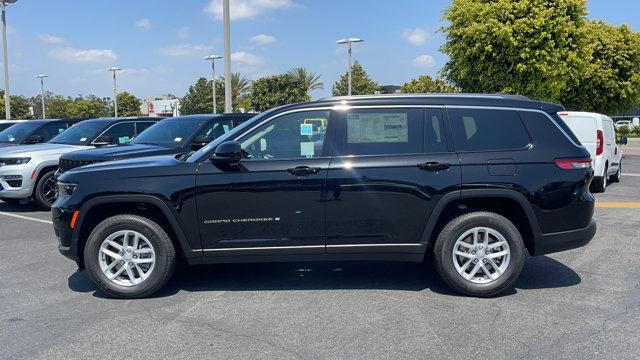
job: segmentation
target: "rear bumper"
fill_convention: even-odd
[[[533,255],[537,256],[574,249],[587,245],[592,240],[596,233],[597,227],[595,219],[592,219],[588,226],[582,229],[560,232],[556,233],[542,234],[537,237],[535,243],[535,251]]]

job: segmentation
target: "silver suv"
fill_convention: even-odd
[[[37,204],[46,209],[50,208],[56,198],[54,175],[58,167],[59,158],[62,154],[94,147],[115,145],[127,143],[138,134],[155,123],[162,118],[149,118],[131,117],[129,118],[103,118],[84,121],[59,134],[47,143],[24,147],[18,147],[0,150],[0,200],[11,203],[25,203],[33,199]]]

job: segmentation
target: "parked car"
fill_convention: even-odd
[[[595,113],[581,112],[563,112],[559,114],[561,118],[572,130],[582,144],[586,147],[590,154],[593,161],[592,166],[595,172],[595,176],[592,183],[592,191],[597,192],[605,192],[608,181],[619,182],[622,175],[622,154],[616,142],[616,130],[612,119],[605,115]]]
[[[615,126],[618,130],[621,126],[632,126],[632,124],[631,120],[620,120],[616,122],[615,121]]]
[[[0,132],[11,126],[21,122],[27,121],[25,120],[0,120]]]
[[[6,149],[1,150],[1,148],[5,148],[20,145],[32,145],[47,142],[56,136],[81,120],[69,119],[44,119],[42,120],[32,120],[16,123],[0,132],[0,149],[0,154],[4,153]]]
[[[192,264],[215,263],[332,260],[391,260],[420,262],[432,253],[438,273],[450,287],[463,294],[482,297],[495,295],[511,286],[522,270],[526,254],[541,255],[585,246],[595,234],[594,199],[588,188],[593,175],[589,153],[557,114],[564,107],[514,95],[395,95],[333,98],[275,108],[252,118],[194,153],[180,156],[159,156],[94,164],[62,173],[57,184],[60,196],[51,210],[59,252],[76,262],[104,292],[116,297],[131,298],[148,296],[162,287],[172,275],[178,256]]]
[[[192,115],[168,118],[152,126],[129,143],[115,147],[106,147],[90,149],[68,153],[61,156],[57,175],[77,167],[99,162],[158,155],[185,153],[197,150],[255,115],[256,114],[236,114],[210,115]]]
[[[18,147],[0,152],[0,199],[6,202],[21,203],[27,202],[32,199],[42,207],[48,209],[55,200],[56,196],[55,181],[53,177],[58,167],[59,157],[66,153],[95,147],[108,146],[127,142],[134,138],[138,133],[156,123],[160,118],[128,117],[130,118],[106,118],[85,120],[54,137],[48,143],[35,145],[27,147]]]

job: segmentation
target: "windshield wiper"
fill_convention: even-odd
[[[159,146],[160,145],[156,143],[146,142],[138,142],[135,144],[151,145]]]

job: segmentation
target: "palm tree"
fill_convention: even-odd
[[[250,89],[251,85],[251,81],[249,80],[243,75],[239,73],[231,73],[231,82],[232,102],[234,110],[236,110],[240,107],[238,106],[246,94]],[[220,76],[220,80],[223,85],[224,83],[224,76]]]
[[[293,68],[288,71],[287,74],[296,78],[303,82],[307,93],[310,91],[318,89],[324,89],[324,84],[319,81],[320,75],[310,72],[304,67],[296,67],[298,68]]]

